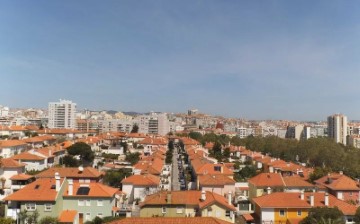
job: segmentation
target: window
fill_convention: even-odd
[[[96,215],[100,218],[103,218],[103,213],[99,213]]]
[[[162,207],[162,213],[165,214],[166,212],[166,207]]]
[[[91,220],[91,213],[86,213],[85,221],[86,220]]]
[[[27,203],[26,205],[25,203],[26,210],[29,211],[35,211],[36,209],[36,204],[34,203]]]
[[[225,217],[230,217],[230,211],[227,210],[225,214],[227,216]]]
[[[297,213],[298,216],[301,216],[302,215],[302,211],[300,210],[298,210]]]
[[[281,209],[279,212],[280,217],[281,216],[285,216],[285,210]]]
[[[45,204],[44,207],[44,211],[52,211],[52,204]]]
[[[84,206],[85,204],[85,200],[78,200],[78,206]]]
[[[85,182],[86,183],[90,183],[91,182],[90,179],[85,179],[84,183]]]
[[[91,201],[90,200],[86,200],[86,206],[91,206]]]
[[[353,192],[350,192],[349,195],[352,196],[353,196]]]
[[[177,207],[176,209],[176,213],[179,214],[183,213],[183,207]]]
[[[214,171],[219,171],[220,173],[221,169],[221,166],[214,166]]]
[[[103,200],[97,200],[97,206],[103,206]]]

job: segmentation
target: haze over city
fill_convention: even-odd
[[[2,94],[0,104],[12,107],[35,107],[46,108],[48,103],[63,98],[75,101],[80,108],[146,112],[150,111],[183,112],[190,108],[198,108],[203,112],[216,115],[259,119],[325,120],[328,115],[334,113],[344,113],[351,119],[359,119],[358,95],[360,47],[360,13],[357,1],[260,1],[65,1],[16,1],[2,1],[0,8],[0,69]]]

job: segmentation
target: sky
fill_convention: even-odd
[[[315,1],[261,0],[257,1],[183,0],[176,1],[142,0],[106,0],[102,1],[80,0],[39,0],[35,1],[3,0],[0,4],[0,105],[16,108],[47,108],[49,102],[55,102],[62,98],[76,102],[79,109],[131,111],[144,112],[154,111],[173,112],[185,112],[193,107],[204,113],[236,118],[257,119],[324,120],[327,116],[336,113],[343,113],[351,120],[360,120],[360,2],[333,0]]]

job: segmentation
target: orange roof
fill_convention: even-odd
[[[75,210],[63,210],[60,215],[59,218],[59,222],[62,223],[74,223],[74,221],[76,217],[78,212]]]
[[[191,224],[205,224],[203,223],[210,224],[230,224],[230,222],[229,222],[212,217],[129,217],[131,218],[126,218],[110,222],[109,224],[160,224],[158,223],[167,224],[184,224],[182,223]]]
[[[68,192],[68,190],[64,192],[63,196],[66,197],[112,197],[118,192],[118,189],[117,188],[113,188],[103,184],[97,182],[93,182],[85,184],[76,182],[74,183],[73,184],[73,195],[69,195]],[[82,195],[76,194],[80,187],[84,187],[87,186],[89,187],[89,191],[88,194],[84,195]]]
[[[243,214],[242,217],[243,217],[245,221],[254,221],[254,217],[250,214]]]
[[[57,194],[56,190],[53,186],[55,185],[55,179],[53,178],[46,178],[42,179],[39,179],[27,185],[23,188],[4,198],[3,200],[8,201],[55,201]]]
[[[198,177],[199,183],[202,186],[216,186],[233,185],[237,182],[236,181],[225,175],[218,174],[216,175],[212,175],[208,174],[206,175],[201,175]]]
[[[167,139],[163,137],[146,137],[146,138],[140,141],[139,144],[148,145],[167,145],[168,143]]]
[[[202,192],[200,191],[163,191],[150,195],[146,197],[144,202],[139,206],[142,207],[149,205],[161,205],[165,204],[180,205],[188,205],[199,206],[201,209],[209,206],[215,203],[219,204],[229,209],[234,211],[236,210],[234,206],[229,204],[228,203],[225,197],[212,192],[206,191],[206,200],[202,201],[200,200]],[[166,200],[170,197],[170,202]]]
[[[28,180],[34,177],[32,175],[28,175],[23,173],[20,174],[14,175],[9,179],[12,180]]]
[[[289,176],[285,177],[282,177],[284,182],[287,188],[288,187],[314,187],[314,185],[302,179],[301,177],[297,176]]]
[[[27,145],[27,143],[21,140],[0,140],[0,148],[14,147],[17,146],[23,146]]]
[[[11,158],[2,158],[0,159],[1,167],[13,168],[14,167],[23,167],[27,165],[23,163],[20,163],[17,161]]]
[[[164,164],[164,161],[158,158],[156,158],[150,161],[139,161],[138,163],[134,165],[134,168],[137,169],[141,170],[141,173],[144,174],[148,173],[151,174],[156,175],[160,175]]]
[[[60,176],[60,177],[73,178],[88,178],[92,179],[96,178],[96,179],[100,178],[103,174],[96,169],[91,167],[84,167],[82,172],[79,171],[79,168],[69,167],[52,167],[36,175],[36,178],[45,178],[54,177],[56,172],[58,172]]]
[[[314,207],[325,207],[325,193],[321,192],[311,193],[304,193],[304,197],[303,201],[300,197],[301,193],[284,192],[276,192],[271,194],[265,195],[252,199],[254,203],[263,208],[312,208],[308,199],[309,195],[314,195]],[[346,202],[338,199],[332,195],[329,195],[329,207],[337,207],[346,215],[354,215],[356,211],[357,207]]]
[[[257,187],[264,187],[285,186],[281,174],[277,173],[261,173],[251,178],[247,181]]]
[[[158,186],[160,182],[160,178],[156,176],[149,174],[146,174],[142,175],[133,175],[126,178],[121,181],[122,184],[130,184],[140,186]]]
[[[226,167],[225,165],[221,164],[213,164],[207,163],[203,165],[200,168],[196,169],[196,174],[199,175],[212,174],[210,175],[216,174],[233,175],[233,171]]]
[[[349,177],[345,175],[336,173],[331,173],[333,174],[327,175],[315,181],[316,184],[322,186],[323,186],[336,191],[337,190],[346,190],[359,191],[360,189],[357,182]]]
[[[28,152],[25,152],[18,154],[11,157],[9,157],[15,160],[25,160],[38,161],[45,160],[46,158],[35,155]]]
[[[23,139],[23,141],[25,141],[27,143],[29,143],[42,142],[50,140],[54,140],[56,139],[52,136],[46,135],[43,136],[39,136]]]
[[[180,138],[184,145],[197,145],[201,144],[196,140],[191,138],[185,137],[181,137],[183,138]]]

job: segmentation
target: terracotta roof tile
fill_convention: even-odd
[[[300,193],[280,192],[276,192],[271,194],[266,195],[255,198],[252,199],[254,203],[263,208],[312,208],[308,199],[309,195],[314,195],[314,207],[325,207],[325,193],[321,192],[311,193],[304,193],[304,197],[303,201],[300,196],[302,194]],[[329,207],[337,207],[346,215],[354,215],[356,211],[357,207],[346,202],[338,199],[332,195],[329,195]]]
[[[66,167],[52,167],[36,175],[36,178],[45,178],[54,177],[56,172],[58,172],[60,176],[60,177],[75,178],[85,178],[96,179],[101,178],[102,175],[103,177],[103,174],[94,168],[90,167],[84,167],[83,171],[81,173],[78,168]]]
[[[59,218],[59,222],[62,223],[74,223],[74,221],[76,217],[78,212],[75,210],[63,210],[60,215]]]
[[[149,174],[146,174],[142,175],[133,175],[126,178],[121,181],[122,184],[130,184],[138,186],[158,186],[160,182],[160,178],[156,176]]]
[[[109,223],[110,224],[160,224],[158,223],[167,224],[185,224],[183,223],[190,224],[205,224],[203,223],[210,224],[230,224],[230,222],[225,221],[212,217],[160,217],[152,217],[144,218],[136,217],[132,217],[130,218],[126,218],[119,220],[114,221]]]
[[[209,175],[201,175],[198,177],[199,183],[202,186],[218,186],[231,185],[235,185],[236,181],[225,175],[218,174],[216,175],[211,175],[207,174]]]
[[[103,184],[97,182],[93,182],[85,184],[76,182],[74,183],[73,184],[73,194],[71,195],[68,194],[68,187],[67,190],[64,192],[63,196],[66,197],[108,197],[112,198],[118,191],[118,189],[117,188],[113,188]],[[80,187],[86,187],[84,186],[88,186],[90,190],[89,190],[88,194],[84,195],[77,195],[76,193]]]
[[[0,148],[14,147],[17,146],[26,146],[27,144],[27,143],[21,140],[0,140]]]
[[[0,158],[1,167],[11,168],[16,167],[23,167],[27,165],[23,163],[21,163],[11,158],[2,158],[1,160]]]
[[[9,157],[15,160],[23,160],[38,161],[45,160],[46,158],[35,155],[28,152],[25,152],[18,154],[11,157]]]
[[[14,175],[9,179],[12,180],[28,180],[34,177],[32,175],[28,175],[23,173],[20,174]]]
[[[360,189],[357,182],[349,177],[345,175],[336,173],[332,173],[317,180],[314,182],[318,185],[326,187],[333,190],[348,190],[359,191]]]
[[[55,201],[56,196],[57,194],[56,189],[51,186],[55,186],[55,179],[53,178],[42,178],[44,179],[39,179],[27,185],[23,188],[17,191],[3,199],[5,201]]]
[[[256,176],[249,179],[248,182],[252,184],[257,187],[264,187],[285,186],[281,174],[277,173],[261,173]]]

